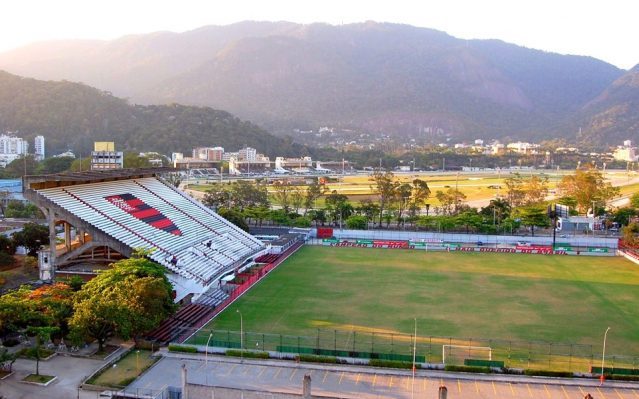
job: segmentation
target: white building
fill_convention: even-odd
[[[633,162],[637,160],[637,158],[636,149],[632,147],[619,147],[614,151],[613,156],[615,160],[630,162]]]
[[[197,147],[193,148],[193,152],[192,157],[198,159],[208,161],[213,161],[218,162],[223,159],[224,151],[224,147]]]
[[[238,151],[239,159],[241,161],[255,162],[257,159],[257,152],[255,148],[248,147],[244,147],[246,148],[243,148]]]
[[[53,156],[55,158],[65,157],[76,158],[75,154],[72,151],[68,150],[64,152]]]
[[[45,140],[44,136],[40,135],[35,137],[34,142],[34,149],[35,159],[36,161],[40,161],[45,159]]]
[[[224,161],[228,161],[233,157],[237,159],[239,159],[239,152],[224,152],[222,159]]]
[[[0,135],[0,166],[4,167],[8,164],[21,157],[28,154],[28,142],[19,137],[12,136],[10,131],[8,134],[4,134]]]
[[[632,143],[631,140],[625,140],[624,145],[616,148],[613,154],[614,159],[619,161],[632,162],[636,161],[637,159],[636,147],[632,147]]]
[[[507,149],[514,152],[521,154],[536,154],[540,146],[539,144],[533,144],[526,142],[516,142],[507,144]]]
[[[94,142],[94,151],[91,152],[91,170],[96,170],[119,169],[123,168],[123,163],[124,157],[123,152],[115,151],[114,142]]]

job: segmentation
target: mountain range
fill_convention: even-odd
[[[32,142],[34,136],[41,134],[46,138],[47,154],[51,155],[70,149],[80,156],[91,151],[94,141],[115,141],[117,150],[138,151],[155,151],[165,154],[176,152],[190,153],[194,146],[224,146],[228,152],[249,145],[269,155],[291,156],[310,153],[305,147],[292,143],[290,139],[275,137],[256,125],[242,120],[227,112],[204,107],[183,106],[178,104],[164,105],[133,105],[106,92],[82,84],[63,81],[45,81],[21,77],[0,71],[0,132],[10,131]]]
[[[224,26],[209,26],[183,33],[162,32],[124,37],[113,41],[60,41],[35,44],[0,55],[0,68],[16,74],[43,79],[79,81],[141,104],[182,104],[223,109],[257,124],[274,133],[292,134],[293,129],[314,129],[325,126],[424,138],[437,141],[452,137],[460,140],[476,138],[519,139],[535,141],[547,138],[564,138],[569,141],[600,145],[616,144],[627,138],[636,139],[639,135],[637,67],[628,72],[591,57],[556,54],[522,47],[496,40],[463,40],[435,30],[404,25],[371,22],[336,26],[321,24],[302,25],[286,22],[249,22]]]

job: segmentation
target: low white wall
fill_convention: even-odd
[[[538,237],[524,236],[492,235],[470,234],[439,233],[427,232],[403,231],[371,230],[360,230],[334,229],[333,234],[336,238],[371,239],[382,239],[411,240],[418,241],[424,239],[438,239],[446,242],[473,243],[480,241],[486,245],[495,244],[515,244],[521,241],[530,242],[531,244],[546,245],[552,245],[552,236],[542,236]],[[572,246],[581,247],[601,247],[617,249],[618,245],[618,238],[592,237],[573,237],[561,238],[557,235],[556,240],[557,243],[567,243]]]

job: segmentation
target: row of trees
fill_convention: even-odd
[[[503,197],[492,199],[488,205],[480,209],[472,208],[466,204],[466,195],[456,188],[449,187],[445,190],[438,190],[433,194],[426,181],[419,179],[408,182],[400,182],[392,172],[377,170],[370,177],[371,197],[353,204],[347,196],[336,191],[328,192],[325,186],[315,181],[303,187],[279,181],[272,185],[271,197],[278,206],[271,207],[266,183],[260,180],[255,183],[240,181],[215,186],[205,195],[204,204],[217,208],[224,216],[229,215],[234,222],[247,230],[250,222],[261,225],[265,219],[277,224],[304,226],[331,224],[335,226],[344,225],[349,228],[388,227],[393,223],[399,228],[409,227],[440,231],[455,230],[490,232],[513,231],[521,226],[529,226],[534,233],[534,227],[548,227],[550,222],[547,216],[547,198],[549,194],[549,182],[547,176],[514,174],[504,180],[505,192]],[[593,204],[599,204],[599,213],[604,209],[607,202],[618,194],[619,190],[606,181],[599,169],[577,169],[574,174],[566,175],[557,185],[556,202],[570,206],[574,213],[587,211]],[[438,206],[432,206],[429,202],[434,197]]]
[[[160,322],[174,311],[172,296],[172,287],[161,266],[138,255],[133,258],[114,263],[112,268],[101,272],[93,279],[86,283],[79,279],[60,282],[34,289],[24,286],[0,297],[0,336],[5,337],[14,333],[24,332],[28,333],[35,328],[55,328],[50,333],[64,338],[76,345],[91,339],[97,340],[101,352],[107,339],[112,336],[137,339],[141,334],[157,326]]]

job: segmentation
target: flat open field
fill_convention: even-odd
[[[397,181],[410,182],[417,178],[427,181],[432,193],[428,201],[433,206],[440,206],[435,197],[435,193],[439,190],[443,191],[456,187],[467,197],[466,202],[475,207],[485,206],[490,200],[498,195],[506,195],[505,179],[517,171],[502,170],[498,172],[426,172],[396,173]],[[340,182],[327,184],[327,193],[334,191],[348,196],[351,201],[358,201],[376,198],[371,189],[371,183],[369,175],[340,176]],[[637,191],[637,175],[634,171],[629,173],[618,171],[607,171],[604,176],[615,186],[621,187],[621,195],[627,195]],[[554,195],[557,184],[563,176],[575,172],[571,170],[522,170],[518,172],[523,176],[536,175],[541,175],[548,178],[549,195]],[[208,184],[190,184],[188,188],[204,192],[212,187]],[[316,206],[323,206],[325,198],[321,198],[317,201]],[[272,203],[276,203],[275,199],[271,198]],[[299,187],[305,190],[305,185]],[[271,194],[274,190],[268,189]]]
[[[522,341],[545,341],[591,345],[595,357],[600,356],[604,330],[610,325],[606,353],[639,356],[639,267],[619,257],[578,257],[512,254],[440,253],[406,250],[340,248],[305,246],[244,296],[209,324],[205,329],[238,331],[240,327],[239,309],[243,315],[244,331],[314,337],[321,331],[368,334],[375,332],[381,335],[385,333],[412,334],[416,317],[419,337],[477,338]]]

